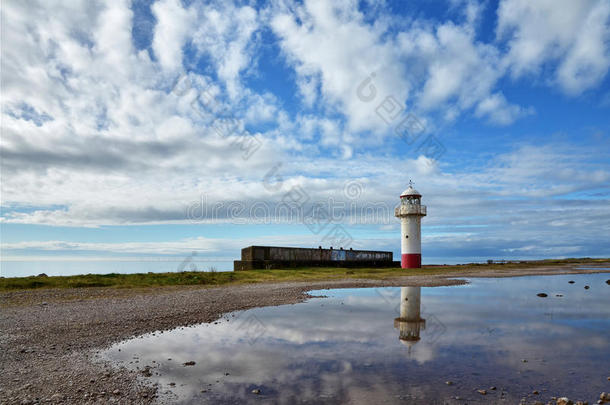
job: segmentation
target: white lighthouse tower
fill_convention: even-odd
[[[401,287],[400,317],[394,319],[394,327],[399,330],[399,339],[410,348],[420,340],[420,331],[425,329],[426,321],[421,316],[421,287]]]
[[[409,186],[400,196],[401,203],[395,210],[395,216],[401,219],[401,268],[421,268],[421,218],[426,215],[426,206],[421,205],[421,194],[412,187],[413,183],[409,180]]]

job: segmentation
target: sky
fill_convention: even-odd
[[[412,180],[429,212],[422,222],[423,263],[450,263],[497,259],[610,257],[610,0],[527,0],[295,1],[142,1],[5,1],[1,7],[1,206],[0,221],[2,261],[76,259],[163,258],[239,259],[240,249],[249,245],[316,246],[400,251],[400,226],[393,214],[401,193]]]

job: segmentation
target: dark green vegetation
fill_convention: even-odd
[[[503,270],[574,264],[603,264],[609,259],[586,259],[577,259],[546,260],[499,264],[473,264],[446,266],[425,266],[421,269],[377,268],[348,269],[342,268],[318,268],[314,267],[283,270],[263,270],[215,272],[182,272],[119,274],[115,273],[105,274],[92,274],[69,276],[40,276],[5,278],[0,278],[0,291],[42,288],[112,287],[129,288],[185,285],[198,285],[215,286],[227,284],[237,284],[286,281],[309,281],[353,278],[368,279],[379,279],[410,275],[427,275],[460,273],[473,271],[494,270]]]

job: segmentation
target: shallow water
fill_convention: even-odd
[[[151,366],[151,380],[160,384],[160,390],[171,402],[194,403],[378,403],[517,403],[524,397],[529,404],[539,399],[545,403],[554,395],[595,402],[602,391],[610,391],[610,338],[610,285],[606,284],[609,273],[491,279],[471,279],[469,285],[446,287],[372,288],[312,291],[312,295],[324,295],[328,298],[313,298],[304,303],[255,309],[228,314],[215,323],[150,334],[115,345],[102,355],[118,364],[135,369]],[[487,395],[478,394],[477,389],[487,389]],[[541,292],[548,294],[546,298],[536,296]],[[182,365],[195,360],[194,366]],[[261,394],[251,393],[258,388]]]

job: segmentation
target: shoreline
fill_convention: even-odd
[[[267,282],[218,286],[178,286],[135,288],[98,287],[18,290],[0,292],[0,362],[4,369],[0,376],[0,403],[43,402],[47,400],[51,403],[72,402],[109,402],[150,403],[155,399],[156,387],[146,384],[145,378],[132,371],[114,369],[94,356],[97,352],[117,342],[150,332],[214,321],[225,313],[259,307],[299,303],[309,298],[308,291],[323,289],[401,286],[407,285],[428,287],[464,284],[468,282],[457,278],[494,278],[541,275],[607,273],[610,262],[595,263],[584,262],[557,265],[517,268],[478,268],[471,266],[436,274],[411,275],[379,279],[353,278],[316,281],[299,281]],[[591,269],[576,269],[582,266]]]

